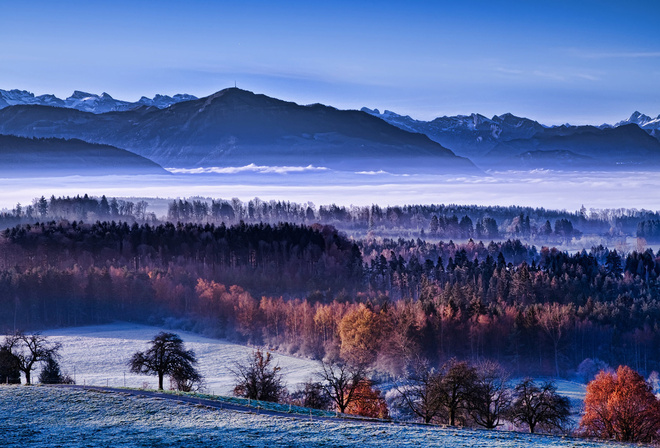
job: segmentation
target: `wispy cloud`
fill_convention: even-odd
[[[599,77],[584,73],[579,73],[575,75],[575,77],[584,79],[590,81],[599,81],[600,79]]]
[[[498,72],[505,74],[516,75],[521,75],[525,73],[521,70],[517,69],[513,69],[502,67],[497,67],[495,70]]]
[[[623,52],[589,52],[575,51],[575,54],[581,57],[589,59],[637,59],[660,58],[660,51],[646,52],[633,51]]]
[[[310,165],[305,167],[299,166],[260,166],[253,163],[248,165],[239,167],[206,167],[186,169],[182,168],[167,168],[168,171],[177,174],[237,174],[247,172],[251,172],[265,174],[282,174],[308,172],[321,171],[326,171],[329,169],[325,167],[317,167]]]
[[[543,71],[541,70],[535,70],[531,73],[535,76],[543,78],[550,79],[557,81],[566,81],[567,77],[563,75],[556,73]]]

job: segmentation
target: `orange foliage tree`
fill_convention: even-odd
[[[587,435],[626,442],[649,442],[657,440],[660,435],[660,403],[654,395],[650,386],[639,373],[626,366],[620,366],[615,373],[602,371],[588,384],[585,400],[585,412],[580,424],[581,428]]]
[[[387,405],[380,391],[372,387],[371,381],[367,380],[363,380],[358,385],[355,392],[356,399],[348,405],[345,412],[349,414],[359,415],[374,418],[388,419],[389,415]]]

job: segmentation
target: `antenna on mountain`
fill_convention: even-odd
[[[235,80],[235,88],[237,88],[237,84]]]

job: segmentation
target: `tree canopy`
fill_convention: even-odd
[[[195,354],[193,350],[186,350],[182,340],[177,334],[165,332],[159,332],[151,341],[151,346],[144,352],[136,352],[128,362],[131,372],[141,374],[158,374],[158,389],[163,390],[163,380],[165,375],[169,375],[174,376],[177,381],[186,380],[193,378],[201,378],[194,366],[197,362]]]

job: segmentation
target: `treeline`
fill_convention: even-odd
[[[637,238],[642,238],[653,241],[657,241],[660,240],[660,218],[655,220],[645,220],[638,223],[636,234]]]
[[[538,208],[512,206],[436,205],[414,205],[381,207],[377,205],[365,206],[354,206],[322,205],[317,209],[312,203],[302,204],[279,201],[264,201],[256,198],[245,203],[235,199],[229,200],[178,199],[169,204],[167,219],[173,221],[223,221],[227,223],[243,221],[250,222],[274,222],[285,221],[301,223],[320,222],[333,225],[343,230],[377,231],[404,230],[445,238],[477,238],[492,239],[500,237],[534,238],[559,241],[579,237],[585,232],[606,236],[633,235],[639,222],[650,219],[660,219],[660,213],[643,210],[613,209],[587,211],[584,207],[579,211],[571,212]]]
[[[155,226],[110,222],[97,222],[89,225],[82,222],[51,222],[17,226],[2,231],[0,266],[5,272],[12,269],[20,273],[36,268],[76,269],[86,271],[92,268],[107,269],[111,267],[139,272],[141,267],[165,272],[181,269],[195,278],[208,278],[229,283],[238,283],[256,292],[301,294],[310,289],[337,289],[340,285],[360,283],[362,263],[360,249],[330,226],[315,225],[310,227],[286,223],[276,225],[264,224],[241,224],[232,226],[205,224],[164,224]]]
[[[23,223],[32,223],[38,220],[46,220],[59,219],[90,221],[114,219],[147,221],[156,222],[156,216],[152,213],[147,212],[148,203],[143,200],[135,202],[116,198],[108,198],[104,195],[99,198],[91,197],[86,194],[84,196],[64,197],[51,196],[49,200],[43,196],[36,198],[28,205],[17,204],[13,209],[0,212],[0,228],[11,227]]]
[[[529,247],[517,241],[466,244],[370,239],[353,243],[330,226],[268,225],[167,224],[158,226],[117,223],[50,222],[41,224],[17,226],[3,232],[0,241],[0,325],[14,329],[77,325],[127,319],[171,324],[321,359],[329,355],[357,350],[367,363],[383,371],[399,373],[406,357],[421,356],[439,362],[449,359],[495,359],[519,372],[563,374],[575,369],[584,359],[599,359],[611,365],[627,364],[641,371],[660,370],[660,307],[658,281],[660,261],[652,250],[625,255],[600,247],[570,255],[554,249]]]
[[[660,217],[657,212],[621,209],[611,210],[581,210],[574,212],[515,206],[506,207],[449,205],[363,206],[350,206],[302,204],[285,201],[263,201],[258,198],[245,202],[235,199],[177,199],[168,204],[167,216],[159,217],[149,209],[150,204],[145,200],[136,201],[84,195],[85,196],[37,198],[28,206],[18,204],[13,209],[0,212],[0,227],[10,227],[18,224],[61,219],[90,222],[98,220],[120,220],[132,222],[158,224],[164,221],[206,223],[233,225],[242,222],[275,224],[282,222],[311,225],[316,222],[331,225],[341,230],[359,235],[374,234],[384,236],[399,234],[435,239],[499,239],[516,238],[548,244],[557,244],[587,234],[610,238],[631,235],[652,239]]]

